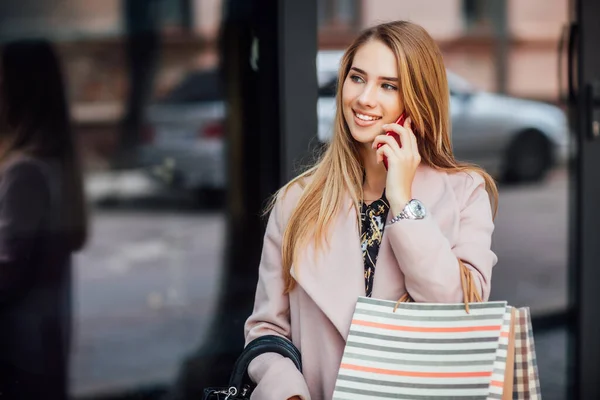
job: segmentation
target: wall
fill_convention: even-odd
[[[562,27],[567,21],[568,0],[507,0],[508,50],[506,54],[507,93],[512,95],[556,102],[559,95],[558,72],[558,43]],[[404,0],[363,0],[363,28],[382,22],[397,19],[408,19],[425,27],[440,45],[448,68],[465,77],[479,88],[493,91],[497,89],[496,74],[495,38],[491,35],[483,33],[474,34],[466,31],[463,20],[461,0],[422,0],[418,1]]]
[[[462,16],[460,12],[460,8],[461,0],[421,0],[417,1],[411,0],[379,0],[375,1],[363,0],[363,11],[362,26],[366,27],[391,20],[404,19],[419,23],[429,31],[437,40],[445,40],[454,38],[461,35],[462,31]]]

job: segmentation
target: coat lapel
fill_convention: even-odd
[[[364,268],[357,217],[350,198],[348,196],[342,209],[334,221],[327,235],[329,243],[317,252],[312,243],[307,246],[297,266],[291,270],[292,276],[339,331],[343,338],[347,337],[357,299],[365,294]],[[377,262],[373,297],[392,299],[404,292],[404,280],[384,231],[384,235]],[[427,182],[428,167],[421,166],[417,169],[412,189],[414,198],[418,198],[427,205],[433,200],[432,191]],[[388,222],[393,216],[391,211],[388,215]]]
[[[308,246],[300,259],[296,268],[292,268],[292,275],[296,281],[334,325],[344,339],[347,337],[357,298],[365,295],[364,280],[364,271],[357,219],[356,213],[349,198],[335,219],[327,235],[329,243],[317,252],[312,243]]]

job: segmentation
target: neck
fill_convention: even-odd
[[[383,164],[384,163],[377,164],[376,152],[371,149],[370,144],[366,144],[361,153],[363,164],[365,171],[365,178],[363,184],[363,191],[365,200],[371,200],[378,199],[382,194],[386,186],[387,172]]]

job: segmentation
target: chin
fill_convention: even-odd
[[[349,128],[351,135],[355,141],[364,144],[368,144],[372,143],[375,138],[382,133],[381,125],[383,125],[381,120],[369,126],[362,126],[355,121],[355,117],[353,111],[347,111],[344,113],[346,118],[346,122]]]
[[[358,135],[354,135],[353,133],[353,139],[357,142],[361,144],[369,144],[369,145],[374,141],[375,137],[376,136],[368,135],[370,136]]]
[[[368,144],[372,143],[375,139],[381,132],[381,127],[371,127],[367,129],[360,127],[353,126],[349,129],[354,140],[360,143],[364,144]]]

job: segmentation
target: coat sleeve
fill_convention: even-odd
[[[49,206],[49,191],[45,176],[38,166],[32,163],[19,162],[11,166],[4,172],[0,185],[0,302],[7,301],[20,292],[25,287],[33,272],[29,260],[33,253],[36,241],[39,236],[40,225]]]
[[[489,196],[485,188],[485,181],[478,173],[463,174],[462,184],[457,188],[456,196],[459,203],[459,217],[458,238],[452,245],[446,237],[430,214],[421,220],[401,220],[387,227],[385,232],[389,235],[392,248],[404,275],[406,288],[413,299],[418,302],[455,303],[464,301],[458,259],[462,260],[471,271],[478,289],[484,301],[489,300],[492,269],[498,259],[491,249],[491,239],[494,228]]]
[[[278,335],[290,339],[291,333],[289,310],[289,296],[284,293],[284,282],[282,272],[281,246],[283,233],[282,224],[282,198],[280,197],[270,215],[265,234],[261,259],[259,267],[259,275],[253,312],[247,320],[245,326],[245,335],[246,345],[252,340],[264,335]],[[250,364],[248,370],[249,376],[257,385],[252,395],[252,399],[267,400],[285,400],[294,396],[299,396],[304,400],[310,400],[310,396],[306,382],[302,374],[295,366],[291,360],[275,353],[268,353],[255,358]]]

